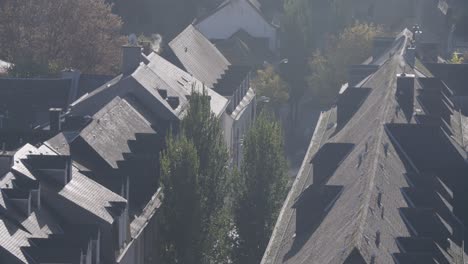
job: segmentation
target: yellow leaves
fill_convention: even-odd
[[[259,70],[257,73],[257,78],[253,82],[254,87],[256,91],[259,96],[265,96],[270,98],[270,102],[276,107],[277,107],[286,102],[289,98],[289,89],[287,85],[275,71],[275,70],[272,66],[268,66],[263,70]]]
[[[329,100],[335,96],[341,85],[346,82],[348,66],[362,63],[371,53],[373,38],[383,33],[382,27],[369,24],[357,22],[351,26],[346,28],[335,38],[327,49],[322,52],[317,51],[312,56],[309,62],[309,66],[311,71],[311,75],[307,80],[315,95],[322,97],[326,100]]]
[[[448,62],[452,64],[460,64],[464,63],[464,56],[461,54],[454,52],[452,55],[452,57]]]

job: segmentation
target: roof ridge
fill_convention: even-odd
[[[376,152],[371,155],[372,161],[371,173],[367,173],[367,177],[371,177],[366,181],[367,185],[365,191],[365,195],[362,210],[358,214],[358,230],[357,234],[354,238],[353,244],[360,249],[362,248],[362,239],[367,217],[369,210],[370,201],[372,196],[372,191],[375,185],[375,179],[379,161],[381,158],[381,147],[385,132],[384,124],[388,115],[388,112],[393,101],[389,97],[394,93],[394,89],[387,89],[386,93],[384,97],[382,111],[376,115],[375,119],[380,121],[377,132],[378,134],[377,141],[373,144],[377,146],[374,151]],[[399,52],[389,59],[369,78],[363,83],[366,83],[375,77],[377,72],[381,70],[385,64],[390,63],[398,64],[394,66],[396,70],[405,66],[405,61],[403,56],[406,45],[407,38],[405,39],[404,45],[401,45]],[[396,75],[393,74],[391,82],[395,82]]]

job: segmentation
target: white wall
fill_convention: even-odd
[[[251,35],[255,37],[268,38],[271,51],[275,51],[277,47],[277,29],[267,22],[263,18],[246,0],[232,0],[230,4],[219,10],[215,13],[196,24],[195,27],[209,39],[226,39],[230,37],[239,30],[243,29]]]

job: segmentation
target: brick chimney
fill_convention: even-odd
[[[60,108],[50,108],[49,111],[49,121],[50,131],[56,132],[60,132],[61,130],[61,122],[60,118],[61,118],[62,109]]]
[[[138,67],[142,61],[142,47],[137,45],[126,45],[122,47],[122,52],[123,56],[122,61],[122,69],[121,69],[123,74],[126,75],[132,74]]]

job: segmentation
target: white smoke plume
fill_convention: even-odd
[[[151,46],[152,50],[156,52],[156,53],[160,53],[162,48],[162,43],[163,39],[161,35],[159,34],[152,34],[150,38]]]

